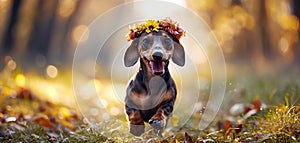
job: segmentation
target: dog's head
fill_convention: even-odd
[[[158,31],[159,32],[144,33],[139,37],[134,39],[134,40],[131,44],[127,49],[125,53],[124,60],[125,66],[128,67],[132,66],[137,62],[140,57],[142,61],[145,64],[148,71],[155,75],[163,75],[168,65],[169,59],[173,59],[171,60],[176,64],[180,66],[184,66],[185,62],[185,54],[184,49],[177,39],[173,37],[166,32],[162,30]]]

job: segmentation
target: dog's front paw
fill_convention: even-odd
[[[160,120],[150,119],[149,122],[150,125],[154,128],[158,130],[160,130],[164,129],[165,125],[166,127],[166,122],[164,120]]]
[[[131,133],[136,136],[140,136],[143,132],[144,134],[145,126],[143,125],[135,125],[131,124],[130,127],[130,133]]]

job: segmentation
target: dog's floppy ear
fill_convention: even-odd
[[[138,44],[139,38],[137,38],[133,40],[131,44],[127,49],[124,56],[124,63],[126,67],[129,67],[134,65],[137,61],[139,57],[138,48]]]
[[[180,66],[184,66],[185,64],[185,54],[183,46],[179,43],[178,42],[174,42],[174,50],[172,58],[172,61],[176,64]]]

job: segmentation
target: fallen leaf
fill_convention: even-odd
[[[20,88],[19,92],[17,94],[17,98],[25,99],[29,99],[32,100],[37,98],[32,94],[33,93],[29,90],[24,88]]]
[[[31,137],[35,138],[39,138],[39,136],[35,134],[31,134]]]
[[[60,137],[59,136],[59,135],[53,132],[48,132],[46,133],[49,137],[54,138]]]
[[[46,108],[44,105],[40,104],[38,108],[40,112],[46,112],[47,109]]]
[[[16,121],[16,117],[9,117],[4,120],[7,122],[15,122]]]
[[[4,115],[2,115],[4,114],[0,112],[0,119],[2,119]]]
[[[243,124],[238,124],[235,128],[236,133],[240,133],[242,130]]]
[[[254,109],[259,110],[260,110],[262,102],[258,99],[255,100],[251,102],[253,103],[250,104],[252,104]]]
[[[13,127],[18,130],[23,131],[25,128],[15,123],[11,123],[10,126]]]
[[[245,119],[246,119],[252,116],[253,114],[254,116],[257,112],[257,110],[255,109],[253,109],[249,111],[242,117]]]
[[[206,139],[201,142],[207,143],[212,142],[212,143],[216,142],[212,139]]]
[[[232,123],[228,120],[225,120],[224,123],[224,128],[226,131],[230,129],[232,127]]]
[[[239,104],[234,104],[230,109],[230,114],[234,116],[236,116],[240,115],[245,112],[246,108],[245,110],[245,105],[241,103],[237,103]]]
[[[42,126],[50,128],[54,128],[54,125],[49,119],[46,115],[40,115],[36,117],[32,120]]]
[[[193,143],[191,136],[189,136],[185,131],[185,143]]]

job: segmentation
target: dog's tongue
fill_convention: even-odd
[[[164,71],[164,63],[161,61],[151,61],[150,64],[151,62],[151,67],[154,74],[162,74]]]

